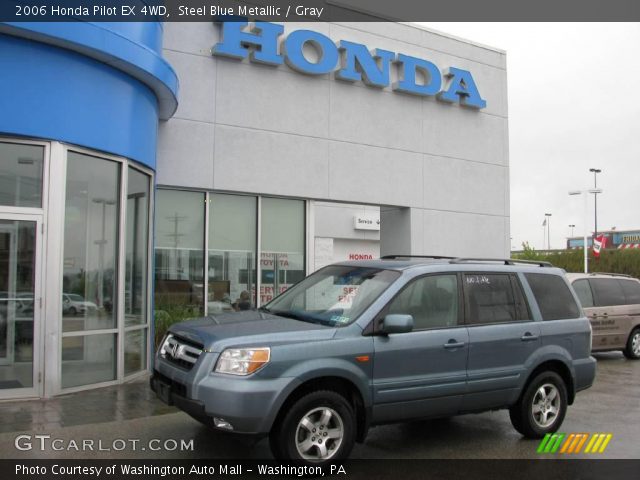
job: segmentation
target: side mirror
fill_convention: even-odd
[[[382,325],[381,332],[385,334],[408,333],[413,330],[414,322],[412,315],[396,314],[389,314],[384,317]]]

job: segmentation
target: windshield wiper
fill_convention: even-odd
[[[259,311],[267,313],[272,313],[270,309],[264,306],[262,306],[258,308],[258,312]]]

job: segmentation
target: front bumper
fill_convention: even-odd
[[[161,357],[157,357],[154,371],[150,382],[152,390],[164,401],[177,407],[203,423],[216,428],[213,418],[222,419],[233,427],[233,432],[244,434],[263,435],[269,432],[281,405],[289,394],[300,383],[296,379],[287,377],[268,379],[254,375],[246,377],[211,373],[215,359],[203,357],[217,357],[217,354],[207,354],[202,356],[191,370],[182,369],[166,361]]]

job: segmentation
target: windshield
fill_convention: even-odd
[[[399,272],[379,269],[337,265],[323,268],[311,275],[270,302],[263,309],[271,313],[313,323],[317,323],[332,326],[342,326],[352,322],[393,282],[400,276]]]
[[[71,300],[79,302],[83,302],[84,300],[85,299],[81,296],[77,294],[70,294],[68,295]]]

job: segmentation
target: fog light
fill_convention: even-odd
[[[233,426],[228,422],[225,420],[221,418],[214,417],[213,419],[215,427],[228,430],[233,430]]]

